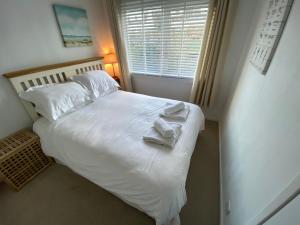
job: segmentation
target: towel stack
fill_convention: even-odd
[[[172,148],[174,147],[178,139],[181,134],[181,125],[176,123],[172,123],[168,122],[161,118],[158,118],[158,119],[154,121],[153,125],[150,129],[147,134],[143,136],[144,141],[150,142],[166,146]],[[171,104],[167,103],[167,107],[159,114],[163,117],[175,120],[179,120],[184,121],[186,120],[189,113],[189,107],[187,106],[182,102],[179,102],[175,104]]]
[[[173,148],[177,141],[181,133],[181,125],[179,124],[166,122],[164,119],[160,118],[155,121],[153,125],[148,132],[143,138],[145,141],[167,146],[168,147]]]
[[[189,107],[182,102],[175,103],[177,104],[172,105],[169,103],[167,103],[167,107],[160,113],[161,116],[166,118],[173,119],[177,120],[186,121],[187,118],[190,110]]]

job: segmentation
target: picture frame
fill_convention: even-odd
[[[88,21],[87,13],[85,9],[56,4],[54,3],[53,8],[63,41],[65,47],[74,47],[91,46],[93,45],[92,36],[91,37]]]
[[[257,39],[255,45],[250,61],[254,67],[256,67],[262,74],[266,74],[271,62],[274,55],[284,28],[290,12],[294,0],[268,0],[266,14]]]

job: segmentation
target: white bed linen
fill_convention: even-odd
[[[34,131],[40,136],[43,150],[48,155],[53,157],[67,166],[77,173],[116,195],[124,201],[144,212],[155,219],[157,225],[178,224],[179,213],[186,201],[185,185],[191,157],[199,131],[204,129],[204,115],[198,106],[188,103],[190,107],[190,113],[188,119],[184,122],[179,122],[182,126],[182,134],[173,150],[154,144],[145,143],[142,138],[152,125],[154,120],[158,118],[160,112],[167,102],[172,103],[174,100],[158,98],[122,91],[118,91],[100,98],[94,102],[56,121],[51,123],[44,118],[37,120],[34,124]]]

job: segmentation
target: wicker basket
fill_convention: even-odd
[[[31,132],[27,130],[22,130],[9,136],[4,139],[0,140],[0,176],[4,177],[4,181],[10,186],[16,190],[20,190],[24,185],[42,171],[52,164],[52,160],[46,156],[42,152],[38,136]]]

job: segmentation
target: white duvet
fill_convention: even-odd
[[[160,112],[166,102],[172,102],[173,100],[158,98],[121,91],[118,91],[100,98],[94,102],[52,123],[43,118],[37,120],[34,124],[34,131],[40,136],[43,150],[48,155],[53,157],[79,174],[114,194],[126,202],[144,212],[155,219],[157,225],[179,224],[179,213],[186,201],[185,184],[191,158],[199,131],[204,129],[204,115],[198,106],[190,104],[190,113],[186,122],[182,122],[182,134],[173,150],[154,144],[145,143],[142,137],[152,125],[154,120],[158,118]]]

